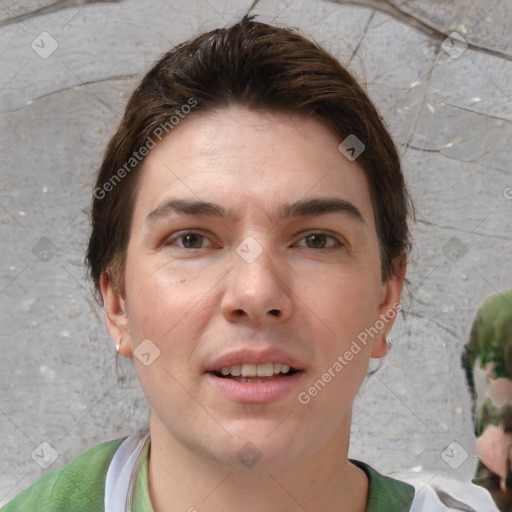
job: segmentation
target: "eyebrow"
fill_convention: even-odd
[[[289,218],[324,215],[337,212],[342,213],[365,224],[363,216],[358,208],[350,202],[339,198],[320,197],[309,199],[299,200],[292,203],[285,203],[273,218],[278,222]],[[218,218],[224,220],[239,220],[239,216],[233,214],[231,209],[227,209],[221,205],[212,202],[182,199],[169,199],[158,205],[147,217],[147,223],[153,223],[162,218],[175,214],[191,216],[208,216]]]

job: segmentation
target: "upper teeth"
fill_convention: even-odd
[[[236,365],[228,367],[221,367],[221,374],[225,376],[231,374],[232,376],[255,377],[257,376],[262,377],[269,377],[275,374],[282,373],[286,373],[290,370],[290,366],[285,364],[275,363],[258,364],[260,365],[245,363],[241,365]]]

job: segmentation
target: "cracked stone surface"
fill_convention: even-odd
[[[259,20],[295,27],[328,49],[363,83],[385,119],[399,147],[409,186],[418,211],[407,317],[394,331],[395,344],[382,369],[367,381],[355,403],[350,456],[366,461],[385,473],[421,466],[425,470],[446,471],[462,479],[470,479],[476,466],[470,399],[459,360],[477,309],[486,298],[498,291],[512,288],[512,31],[512,4],[507,0],[471,0],[456,2],[380,0],[342,1],[286,0],[165,2],[161,0],[107,2],[78,0],[19,2],[0,2],[0,35],[3,51],[0,84],[0,135],[3,147],[0,189],[1,264],[0,268],[1,376],[0,428],[3,434],[0,462],[0,505],[45,473],[59,468],[94,443],[127,435],[147,423],[147,409],[129,360],[117,361],[85,277],[83,261],[88,229],[87,216],[94,172],[133,87],[156,58],[172,46],[200,32],[235,22],[252,7]],[[455,440],[469,453],[466,461],[454,470],[442,459],[443,450]],[[44,441],[58,453],[55,463],[43,470],[30,455]],[[457,32],[469,46],[455,59],[441,45],[451,32]],[[44,49],[36,47],[43,31],[47,33]]]

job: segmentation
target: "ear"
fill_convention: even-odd
[[[399,304],[405,278],[407,264],[405,256],[400,258],[395,267],[395,271],[382,286],[382,295],[381,302],[379,306],[379,320],[375,323],[380,326],[380,322],[384,324],[375,337],[371,353],[371,357],[376,358],[384,357],[388,351],[388,347],[386,342],[386,338],[393,326],[400,309]]]
[[[129,323],[126,311],[126,305],[125,301],[112,282],[106,272],[102,272],[100,281],[105,313],[105,324],[108,332],[114,344],[119,346],[118,352],[125,357],[132,357],[133,355],[129,330]]]

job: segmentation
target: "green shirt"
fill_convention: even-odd
[[[99,444],[87,450],[61,469],[46,475],[17,496],[1,509],[1,512],[104,512],[105,478],[111,459],[123,440],[120,439]],[[365,472],[369,480],[368,502],[366,512],[409,512],[414,495],[414,487],[406,483],[382,475],[365,463],[351,459],[349,460]],[[131,512],[153,512],[149,493],[148,476],[148,455],[150,442],[144,448],[137,469],[137,478]]]

